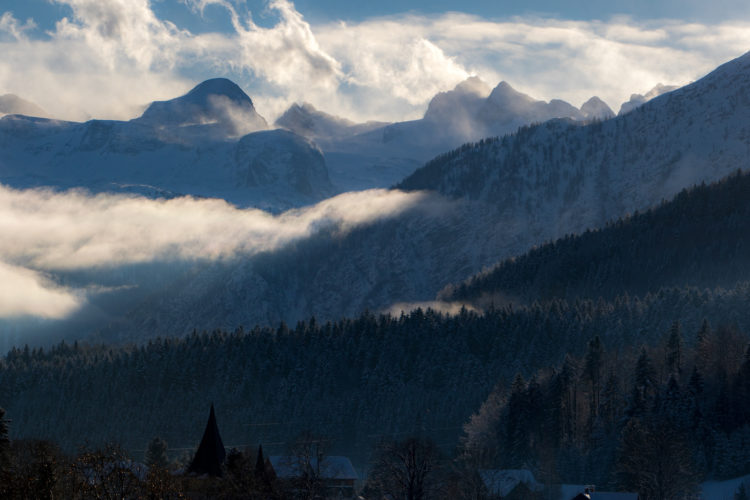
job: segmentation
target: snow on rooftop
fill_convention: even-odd
[[[490,493],[499,495],[503,498],[510,493],[519,483],[523,482],[533,491],[539,491],[544,487],[536,481],[532,472],[526,469],[506,469],[502,470],[494,469],[484,469],[479,471],[480,476],[485,486]]]

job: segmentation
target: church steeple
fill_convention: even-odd
[[[194,457],[188,469],[187,473],[194,473],[200,475],[207,474],[211,476],[222,476],[222,471],[221,466],[224,462],[226,457],[226,452],[217,425],[213,403],[210,409],[210,414],[202,439]]]

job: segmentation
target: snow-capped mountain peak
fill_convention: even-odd
[[[501,81],[492,91],[488,99],[488,101],[501,106],[505,106],[512,109],[524,104],[528,105],[538,101],[528,95],[516,90],[506,81]]]
[[[226,78],[217,78],[205,81],[195,87],[185,95],[171,100],[153,102],[138,120],[157,126],[166,128],[187,127],[198,125],[212,125],[227,135],[236,137],[268,128],[266,120],[257,113],[249,96],[236,84]]]
[[[615,115],[611,108],[597,96],[593,96],[581,106],[580,110],[587,120],[595,119],[604,120],[614,117]]]
[[[454,92],[473,94],[486,98],[490,94],[492,89],[478,76],[470,76],[455,87]]]
[[[478,112],[484,101],[490,93],[490,87],[478,77],[474,76],[467,79],[460,83],[452,90],[445,92],[441,92],[435,95],[430,102],[424,116],[424,120],[451,122],[449,121],[473,119]]]

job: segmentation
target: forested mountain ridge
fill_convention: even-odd
[[[322,321],[358,316],[365,310],[381,311],[396,303],[431,301],[446,284],[463,279],[497,260],[497,255],[509,255],[525,247],[514,241],[507,241],[501,232],[493,229],[498,221],[479,204],[447,202],[439,197],[426,197],[421,203],[392,217],[386,217],[346,230],[333,227],[275,250],[252,256],[241,255],[231,260],[204,263],[164,283],[150,294],[97,330],[97,339],[103,341],[129,341],[142,342],[158,336],[187,334],[193,330],[234,329],[239,325],[277,325],[281,320],[291,324],[315,316]]]
[[[406,190],[435,190],[452,197],[485,201],[495,206],[505,219],[510,221],[523,220],[528,226],[528,232],[546,239],[595,227],[637,210],[643,210],[673,196],[686,186],[717,180],[746,165],[750,140],[750,52],[723,65],[694,83],[658,97],[627,114],[605,121],[582,126],[566,120],[554,120],[538,125],[520,128],[515,134],[469,144],[436,158],[396,186]]]
[[[312,319],[289,327],[221,330],[179,338],[163,338],[136,346],[95,346],[62,344],[50,350],[15,348],[0,361],[0,402],[14,420],[13,437],[50,437],[71,449],[85,436],[93,443],[115,440],[136,451],[157,434],[177,448],[189,448],[198,441],[205,405],[216,402],[227,446],[257,444],[282,453],[290,438],[308,429],[333,439],[333,449],[363,463],[380,438],[417,434],[433,438],[447,451],[457,445],[463,426],[497,385],[505,388],[517,372],[527,379],[537,373],[544,384],[548,368],[563,363],[567,353],[578,357],[597,336],[613,356],[610,366],[635,366],[641,346],[658,353],[676,320],[680,322],[685,345],[698,346],[704,319],[713,325],[729,325],[715,344],[728,371],[740,366],[750,330],[750,281],[709,289],[683,286],[655,289],[659,280],[671,281],[670,272],[658,272],[666,255],[658,237],[674,228],[693,236],[702,226],[715,244],[685,257],[713,259],[712,264],[687,270],[710,273],[713,266],[734,273],[735,259],[722,260],[723,249],[740,252],[743,246],[750,176],[738,173],[714,185],[696,187],[653,210],[579,237],[569,237],[556,245],[587,248],[576,243],[585,240],[590,251],[570,254],[570,260],[556,265],[578,269],[617,257],[609,232],[623,231],[623,238],[657,238],[656,244],[643,244],[638,257],[652,273],[654,292],[595,296],[586,299],[574,294],[597,293],[574,280],[566,293],[517,305],[447,315],[421,309],[400,317],[365,313],[358,317],[323,323]],[[579,436],[564,461],[565,478],[583,478],[586,468],[580,454],[590,439]],[[746,431],[742,422],[711,438],[712,443],[744,442]],[[742,473],[741,466],[714,461],[703,470],[723,474]],[[329,239],[321,237],[319,248],[290,249],[292,257],[302,250],[327,253]],[[258,261],[270,273],[285,273],[283,267],[274,271],[270,254]],[[357,240],[372,232],[371,226],[349,236]],[[424,223],[424,213],[416,212],[413,227]],[[336,240],[344,253],[352,240]],[[384,221],[379,231],[395,230]],[[304,275],[315,279],[314,265]],[[526,383],[518,391],[534,389]]]
[[[447,287],[439,296],[446,300],[475,301],[484,297],[485,302],[492,300],[493,294],[502,302],[510,300],[529,301],[554,298],[599,297],[613,298],[622,294],[641,295],[668,286],[691,286],[701,288],[732,287],[738,282],[750,279],[750,174],[739,172],[710,186],[704,184],[683,191],[673,199],[643,213],[636,213],[606,226],[577,235],[569,235],[510,259],[457,285]]]
[[[213,400],[221,419],[226,446],[262,443],[283,453],[284,443],[306,428],[333,439],[334,449],[364,462],[370,449],[381,437],[420,433],[437,440],[447,451],[457,444],[462,426],[500,380],[509,381],[516,372],[528,377],[538,369],[561,363],[568,352],[583,353],[589,340],[598,335],[610,350],[618,352],[619,361],[634,360],[640,344],[658,344],[676,319],[681,322],[687,343],[693,344],[704,318],[716,325],[733,321],[744,332],[750,331],[750,286],[746,283],[734,289],[711,292],[676,288],[640,298],[621,297],[614,301],[556,300],[524,307],[493,309],[481,314],[465,311],[453,317],[419,310],[401,317],[363,315],[355,319],[323,324],[310,320],[292,328],[259,328],[231,333],[217,332],[157,340],[138,347],[93,346],[62,344],[50,350],[15,348],[0,361],[0,402],[13,420],[13,437],[51,438],[70,449],[87,439],[91,444],[114,440],[136,451],[157,434],[177,448],[194,446],[199,440],[205,409]],[[259,428],[248,424],[275,423]],[[739,337],[742,346],[748,337]]]
[[[713,327],[704,321],[696,335],[686,346],[681,323],[675,320],[658,345],[641,348],[636,359],[623,360],[621,350],[613,349],[597,336],[593,337],[584,351],[570,353],[557,367],[540,370],[527,379],[518,374],[511,384],[499,384],[466,426],[464,453],[478,467],[533,468],[544,483],[596,484],[597,489],[638,492],[641,499],[697,498],[698,484],[708,478],[723,479],[746,475],[750,470],[750,349],[747,345],[748,337],[730,326]]]

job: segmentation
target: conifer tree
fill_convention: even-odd
[[[683,339],[682,339],[680,322],[676,319],[670,328],[668,340],[667,339],[665,362],[666,360],[667,375],[679,378],[682,371],[682,353]]]
[[[10,451],[9,428],[9,422],[5,417],[6,413],[4,409],[0,407],[0,474],[1,474],[9,470],[10,464]]]
[[[604,351],[599,336],[595,336],[589,343],[584,362],[584,374],[590,385],[590,416],[589,429],[592,428],[594,419],[599,415],[599,402],[601,390],[601,382],[603,365]]]

